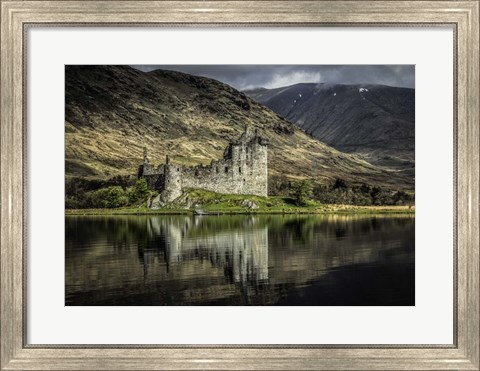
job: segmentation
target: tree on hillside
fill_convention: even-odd
[[[294,199],[296,206],[304,206],[307,202],[312,196],[312,190],[313,190],[311,182],[306,180],[299,181],[293,182],[290,187],[290,196]]]
[[[146,200],[150,193],[149,187],[146,179],[142,177],[137,180],[134,186],[127,188],[127,194],[130,205],[131,204],[139,202],[142,202]]]

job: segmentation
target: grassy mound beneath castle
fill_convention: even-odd
[[[359,206],[335,204],[323,204],[313,200],[305,200],[301,205],[292,197],[273,196],[265,197],[250,195],[226,194],[218,194],[214,192],[198,189],[187,190],[191,204],[191,209],[200,209],[205,212],[234,213],[300,213],[381,213],[414,213],[414,207],[406,206]]]
[[[301,206],[297,206],[292,198],[277,196],[264,197],[253,195],[231,194],[219,194],[214,192],[201,189],[187,189],[190,206],[193,209],[200,209],[206,212],[297,212],[314,212],[321,205],[311,199]]]

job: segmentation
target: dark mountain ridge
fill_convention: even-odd
[[[381,85],[363,84],[354,85],[302,83],[275,89],[258,88],[244,92],[260,103],[265,105],[316,138],[335,148],[345,152],[359,154],[372,163],[383,166],[403,170],[411,173],[414,166],[415,152],[415,90]]]

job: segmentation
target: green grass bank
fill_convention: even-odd
[[[187,201],[183,204],[171,204],[161,208],[152,209],[145,206],[97,209],[66,209],[66,215],[136,215],[190,214],[200,210],[204,213],[224,215],[233,214],[409,214],[414,215],[416,207],[405,205],[379,206],[361,206],[337,204],[322,204],[310,199],[300,206],[296,204],[293,198],[277,196],[263,197],[250,195],[220,194],[208,191],[195,189],[188,191]]]

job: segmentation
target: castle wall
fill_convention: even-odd
[[[224,194],[249,194],[263,196],[267,196],[267,150],[266,146],[262,146],[258,143],[254,143],[250,146],[246,146],[238,145],[232,146],[232,158],[213,161],[210,165],[206,166],[185,167],[181,169],[182,173],[181,183],[183,188],[200,188]]]
[[[157,190],[163,190],[164,188],[165,177],[164,172],[164,165],[160,165],[156,167],[148,163],[145,163],[139,166],[139,177],[144,177],[147,181],[148,186],[152,189]]]
[[[164,188],[161,194],[162,201],[167,202],[171,202],[182,195],[183,182],[182,184],[183,171],[183,167],[172,163],[170,163],[165,165],[165,177]]]

